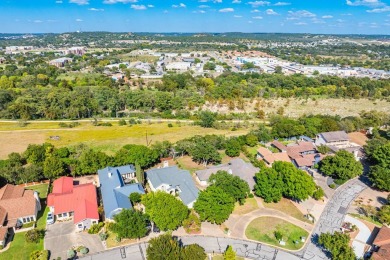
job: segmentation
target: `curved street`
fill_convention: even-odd
[[[339,188],[330,199],[315,227],[311,239],[302,250],[295,252],[290,252],[279,249],[256,242],[247,240],[221,237],[201,236],[183,236],[179,237],[184,245],[196,243],[205,248],[207,253],[223,253],[228,245],[232,245],[238,255],[250,259],[279,260],[320,260],[329,259],[326,255],[316,243],[316,239],[320,233],[333,232],[339,230],[346,215],[348,208],[352,202],[363,190],[368,186],[359,179],[353,179]],[[89,255],[81,259],[101,260],[110,259],[114,260],[119,259],[146,260],[146,255],[147,241],[127,246],[107,250],[93,255]]]

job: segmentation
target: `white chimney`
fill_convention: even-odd
[[[166,159],[164,162],[163,160],[163,168],[169,167],[169,163]]]
[[[112,176],[112,172],[109,171],[108,173],[108,177],[111,177]]]

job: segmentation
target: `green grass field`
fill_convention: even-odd
[[[305,218],[303,213],[289,200],[285,198],[283,198],[277,203],[267,203],[263,202],[264,207],[274,209],[280,211],[297,219],[308,223],[312,223],[306,218]]]
[[[46,199],[47,197],[48,188],[48,184],[39,184],[37,185],[26,187],[26,189],[37,191],[40,198],[41,199]]]
[[[40,144],[45,142],[49,142],[58,147],[70,146],[82,143],[86,144],[96,149],[107,153],[111,155],[125,144],[139,144],[146,145],[146,140],[152,143],[166,140],[173,142],[197,135],[216,134],[230,136],[235,136],[244,134],[250,131],[245,129],[236,131],[211,129],[207,129],[182,123],[179,127],[175,122],[172,127],[168,127],[168,122],[160,123],[118,126],[118,122],[112,122],[112,127],[104,126],[94,126],[89,122],[81,122],[80,125],[74,128],[60,128],[57,122],[43,122],[35,121],[22,128],[18,123],[10,122],[0,123],[0,142],[3,146],[0,150],[0,159],[6,158],[9,153],[14,152],[23,152],[30,143],[35,144]],[[49,136],[59,136],[61,140],[51,140]]]
[[[308,232],[307,232],[299,227],[292,224],[284,220],[278,218],[270,217],[261,217],[254,220],[250,223],[245,231],[247,238],[272,245],[292,250],[297,250],[301,248],[305,244],[301,241],[301,237],[308,238]],[[274,231],[280,231],[286,244],[285,246],[280,245],[278,240],[275,237]],[[299,241],[299,243],[295,244],[294,241]]]

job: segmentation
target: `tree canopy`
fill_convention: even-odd
[[[182,224],[183,220],[187,218],[189,212],[188,208],[184,205],[182,201],[171,195],[161,191],[149,193],[143,196],[141,200],[143,205],[145,206],[146,212],[150,217],[151,220],[162,230],[174,230]]]
[[[322,233],[319,237],[319,244],[321,244],[324,248],[328,250],[332,256],[332,259],[337,260],[354,260],[356,259],[356,255],[355,255],[353,250],[349,245],[350,238],[348,234],[344,234],[339,232],[335,232],[334,234],[326,233]]]
[[[245,198],[249,195],[250,191],[248,183],[237,176],[234,176],[225,171],[219,171],[215,174],[212,174],[209,179],[209,183],[220,188],[225,192],[228,194],[241,204],[244,204],[245,200]]]
[[[204,190],[200,192],[197,200],[194,205],[194,210],[199,214],[201,221],[207,221],[212,223],[221,224],[229,217],[232,212],[234,208],[234,198],[217,186],[211,185]]]
[[[329,156],[323,159],[319,164],[319,170],[323,173],[337,179],[344,180],[348,180],[362,174],[363,170],[362,164],[358,161],[356,161],[353,154],[349,152],[344,150],[339,150],[335,156]]]
[[[139,238],[144,237],[147,233],[147,218],[142,212],[132,209],[124,209],[119,213],[114,216],[115,222],[111,224],[111,230],[116,233],[118,238],[122,239],[123,238]]]

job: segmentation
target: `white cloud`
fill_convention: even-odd
[[[250,12],[252,13],[259,13],[260,11],[261,10],[255,9]]]
[[[260,16],[256,16],[251,18],[254,19],[259,20],[264,18]]]
[[[234,12],[234,9],[232,8],[222,8],[224,9],[220,9],[219,12],[223,13],[230,12]]]
[[[87,5],[89,4],[89,0],[69,0],[69,3],[73,3],[79,5]]]
[[[309,18],[317,16],[315,14],[310,12],[306,10],[301,10],[299,11],[288,11],[288,13],[290,17],[301,18]]]
[[[271,4],[270,2],[266,1],[251,1],[253,2],[249,2],[247,3],[253,6],[251,7],[257,8],[255,7],[263,6],[267,6]]]
[[[154,8],[155,6],[151,4],[147,5],[148,8]]]
[[[266,12],[267,15],[277,15],[279,14],[272,9],[267,9]]]
[[[300,25],[298,26],[307,25],[307,23],[303,22],[298,22],[296,23],[294,24],[296,25]]]
[[[350,6],[365,6],[372,7],[381,6],[386,5],[378,0],[358,0],[354,1],[346,0],[346,4]]]
[[[103,3],[106,4],[112,4],[121,3],[125,4],[130,3],[136,3],[139,1],[137,0],[104,0]]]
[[[62,0],[57,0],[59,1],[55,1],[55,3],[60,4],[64,3],[63,2]]]
[[[35,20],[32,22],[37,23],[42,23],[44,21],[40,20]]]
[[[90,8],[87,10],[92,11],[100,12],[104,11],[104,9]]]
[[[368,13],[377,13],[390,12],[390,6],[385,6],[381,8],[376,8],[371,10],[367,10]]]
[[[74,21],[78,22],[83,22],[83,20],[79,18]]]
[[[232,3],[233,4],[239,4],[243,1],[237,0],[233,0]]]
[[[242,18],[242,16],[240,15],[234,15],[234,18]]]
[[[323,20],[319,19],[315,17],[311,19],[314,24],[324,24],[327,23]]]
[[[145,10],[148,8],[144,5],[140,5],[132,4],[131,7],[132,9],[137,10]]]
[[[172,5],[173,8],[186,8],[186,5],[183,3],[178,4],[180,5]]]
[[[325,15],[321,17],[324,19],[330,19],[334,17],[331,15]]]
[[[211,6],[205,5],[201,5],[197,7],[201,8],[209,8]]]
[[[194,11],[191,13],[198,13],[203,14],[207,12],[203,10],[197,10],[199,11]]]
[[[248,21],[249,24],[250,22],[250,24],[254,22],[252,21]]]
[[[275,6],[284,6],[291,5],[291,3],[285,2],[278,2],[273,5]]]

